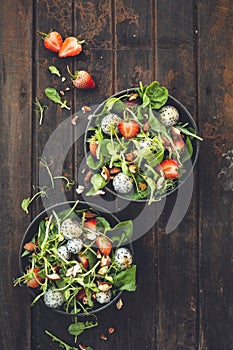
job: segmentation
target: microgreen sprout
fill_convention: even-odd
[[[34,111],[40,114],[39,124],[41,127],[43,119],[44,115],[45,108],[46,109],[47,109],[49,108],[45,105],[41,105],[41,104],[37,97],[36,96],[35,101],[34,103],[37,108],[38,106],[38,109],[34,109]]]
[[[48,189],[45,185],[44,187],[40,188],[41,189],[37,192],[31,197],[26,198],[22,200],[21,205],[22,209],[28,214],[29,213],[28,208],[31,203],[38,197],[43,197],[47,196]]]

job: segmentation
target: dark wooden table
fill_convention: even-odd
[[[198,164],[195,168],[191,203],[183,220],[171,233],[166,234],[166,226],[171,208],[172,195],[159,218],[148,232],[134,243],[135,256],[138,266],[138,288],[136,293],[123,295],[124,307],[119,312],[114,305],[99,315],[99,327],[80,336],[80,343],[93,346],[95,350],[139,350],[143,349],[178,350],[233,350],[233,276],[232,272],[233,242],[232,224],[233,158],[233,44],[233,2],[228,0],[165,0],[149,1],[103,0],[98,1],[62,0],[1,0],[0,21],[1,34],[0,47],[1,74],[0,83],[1,95],[0,151],[1,166],[0,175],[1,227],[0,340],[0,348],[6,350],[59,349],[44,332],[45,328],[72,344],[72,337],[66,333],[70,318],[55,314],[40,304],[30,307],[30,296],[25,288],[13,288],[13,279],[19,275],[18,250],[22,236],[31,219],[43,208],[41,201],[37,201],[32,204],[27,216],[20,207],[22,199],[34,193],[33,187],[39,184],[39,161],[49,137],[60,124],[83,106],[97,104],[117,91],[138,85],[139,80],[146,84],[156,79],[190,110],[204,139],[201,145]],[[73,69],[87,69],[94,77],[98,86],[94,91],[65,91],[65,97],[73,110],[63,110],[45,98],[44,89],[49,86],[62,90],[66,84],[48,71],[48,65],[55,65],[67,76],[66,64]],[[59,31],[63,36],[74,35],[86,40],[84,53],[74,58],[60,59],[54,54],[45,49],[37,31],[47,32],[51,29]],[[66,157],[63,170],[65,174],[77,180],[79,165],[83,157],[83,145],[81,137],[72,146]],[[43,123],[39,127],[39,115],[33,111],[36,96],[49,108],[45,112]],[[56,160],[64,156],[62,144],[54,155],[53,170],[56,174]],[[110,327],[114,327],[115,331],[106,342],[99,338]],[[128,207],[123,216],[133,216],[140,206]],[[70,125],[66,137],[70,141],[74,135],[75,126]],[[67,194],[67,198],[77,199],[76,191]],[[86,120],[84,115],[78,122],[77,127]]]

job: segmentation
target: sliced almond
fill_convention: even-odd
[[[137,93],[133,93],[129,96],[128,100],[131,101],[133,101],[137,99],[138,98],[138,94]]]
[[[58,273],[54,273],[52,274],[48,274],[46,275],[47,279],[52,280],[60,280],[61,279],[60,275],[56,274]]]
[[[107,336],[105,334],[101,334],[100,339],[106,341],[107,340]]]
[[[105,166],[102,167],[101,175],[104,179],[105,181],[109,181],[110,179],[110,173],[107,167]]]
[[[92,197],[101,196],[99,195],[104,195],[105,193],[105,191],[101,190],[96,191],[93,195],[92,193]]]
[[[108,332],[109,334],[113,334],[115,330],[113,327],[109,327]]]
[[[91,170],[89,171],[88,171],[84,178],[85,183],[89,183],[93,174]]]
[[[121,172],[122,169],[119,167],[112,167],[114,168],[110,168],[109,171],[110,175],[114,175],[120,172]]]
[[[91,111],[91,107],[85,105],[85,106],[82,107],[82,111],[85,113],[86,112],[90,112]]]
[[[116,304],[116,308],[119,310],[123,307],[123,303],[122,299],[119,299]]]
[[[135,151],[128,153],[125,154],[125,159],[130,162],[134,161],[138,154],[138,152],[136,149]]]
[[[108,266],[104,266],[102,267],[98,270],[98,274],[102,275],[106,274],[108,270]]]
[[[68,277],[73,276],[71,277],[76,277],[77,274],[82,272],[82,270],[81,265],[77,262],[76,264],[67,270],[66,275]]]
[[[103,282],[99,281],[97,282],[98,284],[98,289],[101,291],[105,292],[109,291],[112,287],[112,285],[108,282]]]
[[[136,173],[137,169],[137,165],[135,164],[130,164],[128,168],[131,173]]]
[[[138,186],[142,192],[143,191],[146,190],[147,186],[146,184],[142,182],[138,182]]]
[[[71,124],[76,125],[78,120],[78,116],[74,116],[71,120]]]
[[[110,265],[112,261],[110,257],[108,255],[106,256],[102,256],[100,261],[100,265],[101,267],[105,266],[109,266]]]

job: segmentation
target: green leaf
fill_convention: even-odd
[[[122,271],[115,276],[113,282],[114,286],[120,289],[121,290],[125,290],[131,292],[131,291],[135,291],[137,287],[136,282],[136,265],[132,265],[132,267],[128,269]]]
[[[109,230],[109,234],[108,234],[111,239],[118,240],[118,241],[122,240],[122,242],[126,242],[129,241],[132,236],[133,232],[133,224],[132,220],[125,220],[127,221],[123,221],[117,224],[112,228]],[[113,237],[111,236],[114,235]]]
[[[91,154],[88,155],[86,159],[86,163],[91,169],[96,170],[101,166],[103,162],[102,153],[100,153],[100,155],[99,159],[94,158]]]
[[[49,69],[51,73],[57,75],[59,77],[61,77],[61,75],[57,67],[53,66],[49,66]]]
[[[151,107],[153,109],[158,109],[162,107],[167,101],[168,97],[168,92],[167,88],[163,87],[160,87],[160,85],[156,80],[146,87],[143,97],[143,101],[144,101],[144,97],[145,95],[149,98]],[[148,99],[145,100],[148,102]]]
[[[68,332],[72,335],[74,336],[78,336],[83,333],[86,327],[84,322],[77,322],[70,324],[68,328]]]
[[[104,229],[104,231],[110,229],[111,227],[108,221],[103,217],[98,216],[96,219],[97,219],[97,228],[100,229]]]
[[[67,106],[67,102],[66,99],[63,103],[60,96],[56,89],[52,88],[53,87],[49,87],[45,89],[45,93],[48,98],[55,103],[60,104],[61,106],[61,108],[65,108],[69,110],[70,110],[70,107]]]
[[[22,209],[28,214],[29,212],[28,213],[28,208],[30,204],[30,197],[23,199],[23,200],[21,204]]]
[[[101,175],[97,173],[98,174],[94,174],[91,179],[91,184],[92,184],[95,191],[99,191],[97,190],[101,189],[106,186],[107,183]]]
[[[193,148],[192,143],[189,137],[187,135],[185,143],[186,145],[186,146],[182,154],[181,160],[183,164],[184,163],[189,159],[192,157],[193,152]]]

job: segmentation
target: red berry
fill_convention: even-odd
[[[157,171],[162,171],[164,174],[165,178],[167,178],[174,179],[178,177],[178,163],[176,160],[172,159],[168,159],[163,161],[157,167]]]
[[[129,139],[134,138],[138,133],[140,129],[140,127],[138,123],[134,120],[130,120],[128,121],[122,120],[124,121],[120,121],[118,125],[118,129],[121,134],[124,138]]]
[[[102,254],[106,256],[109,255],[112,249],[112,244],[109,238],[105,236],[101,235],[103,236],[98,236],[96,239],[96,244],[99,250]]]
[[[61,33],[55,32],[57,31],[52,31],[47,34],[45,33],[39,32],[42,36],[44,40],[44,44],[45,48],[46,48],[51,51],[55,52],[59,52],[60,49],[63,43],[63,40],[60,34]]]
[[[97,230],[97,226],[96,228],[97,222],[97,220],[93,218],[94,219],[90,219],[84,222],[84,227],[90,230],[96,232]]]
[[[59,51],[58,55],[60,58],[64,58],[66,57],[79,55],[82,50],[82,43],[83,45],[84,41],[77,41],[79,40],[75,37],[67,37],[64,41]]]
[[[37,288],[40,284],[41,283],[45,280],[39,275],[40,269],[36,268],[34,268],[27,271],[30,273],[30,277],[32,277],[28,280],[27,285],[28,286],[32,288]]]

